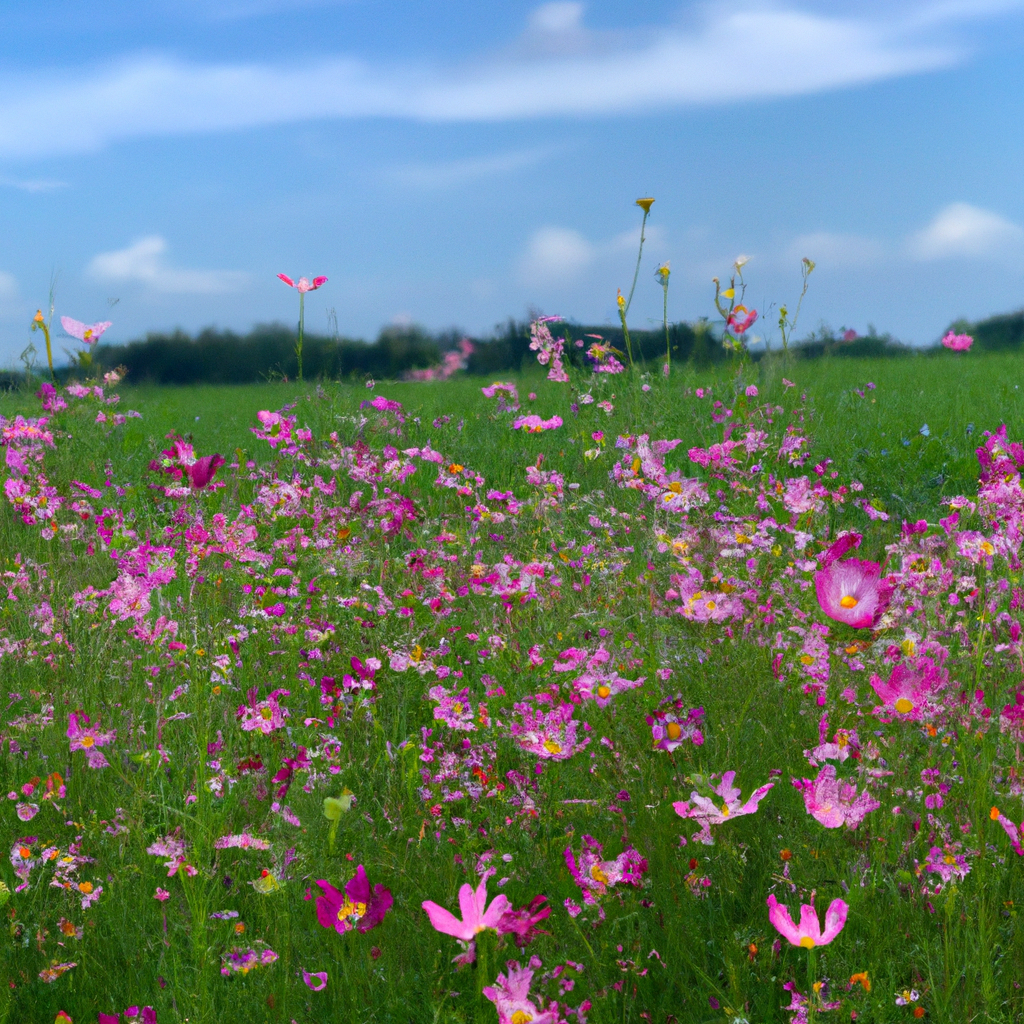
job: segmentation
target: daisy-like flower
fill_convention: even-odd
[[[548,897],[537,894],[528,905],[517,910],[509,908],[498,922],[497,930],[500,935],[513,934],[516,945],[521,948],[526,946],[539,934],[549,934],[537,926],[551,915],[551,906],[545,906]]]
[[[564,704],[547,712],[532,708],[529,704],[521,703],[513,706],[522,720],[511,724],[511,733],[521,747],[543,759],[565,760],[590,743],[589,738],[578,743],[576,736],[581,722],[572,718],[574,708],[573,704]]]
[[[892,587],[881,579],[879,563],[855,559],[838,560],[850,549],[858,547],[862,539],[861,534],[847,534],[832,545],[822,558],[822,567],[814,576],[816,596],[823,611],[831,618],[856,628],[873,628],[887,608],[891,597]]]
[[[879,807],[880,803],[866,791],[859,794],[856,786],[843,780],[837,779],[835,765],[827,764],[820,770],[816,780],[793,780],[794,787],[802,791],[807,812],[826,828],[838,828],[844,825],[852,829],[857,828],[867,814]]]
[[[826,911],[825,918],[825,929],[821,929],[817,913],[813,905],[802,905],[799,925],[793,923],[788,906],[780,904],[772,893],[767,900],[770,921],[779,933],[793,945],[809,949],[831,943],[842,930],[845,925],[849,907],[841,898],[833,900]]]
[[[300,294],[319,289],[323,284],[327,283],[328,278],[325,276],[315,276],[311,283],[306,277],[301,277],[297,282],[281,272],[277,276],[281,281],[291,287],[295,288]]]
[[[689,801],[675,801],[672,806],[680,817],[693,819],[701,825],[701,832],[694,838],[707,845],[713,844],[710,827],[744,815],[755,813],[761,800],[773,788],[774,783],[770,782],[756,789],[744,802],[741,798],[741,790],[733,785],[736,771],[728,771],[723,774],[720,783],[711,789],[712,795],[719,797],[718,802],[693,790]]]
[[[319,923],[326,928],[333,928],[340,934],[355,929],[363,934],[380,924],[393,903],[391,891],[379,883],[371,889],[364,867],[359,865],[353,878],[349,880],[343,893],[324,880],[318,880],[317,884],[324,893],[316,898],[316,910]]]
[[[290,712],[278,702],[280,696],[290,696],[290,691],[279,689],[274,691],[263,701],[255,702],[255,690],[249,691],[249,704],[240,705],[236,714],[240,720],[241,728],[246,731],[258,731],[268,734],[284,726],[286,718],[290,716]]]
[[[459,891],[459,901],[462,919],[456,918],[451,912],[431,901],[423,901],[422,906],[435,930],[466,942],[471,942],[478,933],[487,929],[496,929],[503,916],[511,905],[506,895],[500,894],[487,906],[486,882],[493,871],[485,871],[475,891],[470,884],[464,884]]]
[[[534,972],[528,967],[524,968],[515,962],[511,962],[506,966],[507,974],[499,973],[493,986],[487,986],[482,989],[482,994],[495,1005],[498,1017],[498,1024],[559,1024],[563,1019],[556,1004],[552,1004],[548,1009],[541,1008],[531,999],[530,989]]]
[[[646,717],[647,724],[651,726],[654,749],[672,752],[685,742],[690,742],[697,746],[703,745],[704,739],[700,726],[704,718],[704,707],[690,708],[683,713],[684,705],[680,697],[670,702],[671,710],[660,708],[655,710],[652,715]]]
[[[253,947],[247,948],[234,948],[228,953],[222,955],[221,974],[225,976],[236,974],[247,975],[251,970],[263,966],[267,966],[279,960],[279,955],[264,943],[260,942]]]
[[[90,725],[90,716],[77,712],[69,713],[68,727],[66,734],[69,740],[69,748],[71,752],[82,750],[85,754],[88,765],[92,768],[99,769],[107,766],[108,762],[98,749],[112,743],[116,738],[116,730],[102,732],[97,725]]]
[[[901,662],[894,667],[888,680],[884,682],[874,674],[869,682],[883,704],[875,711],[885,711],[904,720],[917,721],[924,711],[929,697],[944,687],[948,680],[948,672],[939,666],[929,657],[921,656],[913,665]]]
[[[97,343],[100,337],[108,328],[112,326],[112,322],[99,322],[89,325],[67,316],[61,316],[61,324],[67,334],[89,345],[93,345]]]

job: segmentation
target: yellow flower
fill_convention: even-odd
[[[639,206],[644,210],[645,214],[648,214],[655,198],[640,198],[635,201],[635,205]]]
[[[618,292],[617,299],[617,303],[620,310],[624,309],[626,305],[626,299],[621,295],[621,290],[617,290]]]
[[[37,310],[32,322],[40,324],[44,323],[44,318],[41,310]]]

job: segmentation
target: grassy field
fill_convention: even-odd
[[[166,1022],[691,1022],[1024,1020],[1024,885],[1008,827],[1022,820],[1021,730],[1012,708],[1021,685],[1020,477],[1024,415],[1019,356],[946,354],[902,360],[767,361],[708,372],[515,378],[522,409],[503,413],[473,377],[437,384],[291,384],[174,390],[121,386],[44,413],[30,392],[0,397],[7,457],[0,527],[6,599],[0,609],[1,773],[7,800],[0,1022],[87,1021],[149,1006]],[[863,537],[852,557],[880,562],[891,592],[870,623],[856,627],[831,615],[815,595],[835,538],[850,529]],[[512,915],[463,943],[433,927],[424,900],[459,913],[458,890],[485,881],[517,911],[543,895],[551,916]],[[789,941],[768,918],[771,893],[798,918],[800,904],[847,906],[845,926],[811,950]],[[803,784],[832,772],[870,801],[834,823]],[[358,866],[394,900],[378,924],[363,900],[315,900],[351,881]],[[653,729],[698,708],[702,740],[658,750]],[[899,668],[922,680],[912,713],[888,706],[878,690]],[[978,447],[1004,423],[1008,433],[980,504]],[[193,463],[216,452],[227,460],[206,487]],[[540,433],[512,427],[528,413],[564,422]],[[534,970],[518,996],[506,964]],[[693,793],[712,802],[717,819],[694,813]],[[719,778],[732,770],[743,798],[733,801]],[[755,810],[743,802],[771,782]],[[401,407],[365,407],[382,396]]]

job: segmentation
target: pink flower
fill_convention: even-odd
[[[272,692],[265,701],[255,702],[256,690],[248,691],[249,704],[240,705],[236,713],[240,720],[241,728],[246,731],[259,731],[266,735],[284,726],[286,717],[290,717],[290,712],[279,703],[279,696],[290,696],[290,691],[279,689]]]
[[[546,420],[535,414],[531,414],[526,416],[516,418],[513,423],[513,429],[523,429],[527,432],[532,433],[542,432],[547,430],[556,429],[564,424],[561,417],[557,415],[552,416],[550,419]]]
[[[219,468],[225,464],[225,458],[219,454],[214,454],[197,459],[193,464],[185,467],[193,489],[204,489],[212,480]]]
[[[300,293],[304,293],[318,289],[328,281],[327,277],[323,276],[315,277],[311,283],[304,277],[300,278],[297,283],[289,277],[283,274],[278,274],[277,277],[289,286],[297,289]]]
[[[502,917],[510,906],[509,898],[503,894],[499,895],[487,906],[486,880],[492,872],[485,872],[476,890],[466,883],[459,889],[459,902],[463,920],[457,918],[447,910],[432,901],[423,901],[422,906],[435,930],[467,942],[473,940],[478,933],[487,929],[496,929]]]
[[[886,710],[904,720],[916,721],[920,718],[929,696],[943,687],[948,679],[948,672],[943,668],[938,667],[930,657],[920,657],[914,667],[900,662],[894,667],[888,681],[883,682],[879,676],[873,675],[869,681],[882,703],[880,710]]]
[[[316,883],[324,893],[316,899],[316,910],[319,923],[326,928],[333,928],[340,934],[356,929],[362,934],[379,925],[394,902],[390,890],[378,883],[371,889],[364,867],[360,864],[357,868],[355,876],[346,884],[344,894],[322,879]]]
[[[849,906],[841,899],[834,899],[826,911],[824,932],[820,928],[817,913],[813,905],[802,905],[799,927],[793,923],[787,906],[778,903],[773,893],[768,897],[769,917],[772,924],[784,938],[794,945],[813,950],[815,946],[828,944],[838,935],[845,925]]]
[[[113,322],[99,322],[91,325],[87,325],[70,317],[62,316],[61,321],[62,326],[67,334],[89,345],[95,344],[103,333],[111,326]]]
[[[525,947],[539,934],[550,934],[538,928],[539,923],[551,915],[551,906],[544,906],[547,902],[547,897],[537,894],[526,907],[517,910],[510,908],[504,913],[497,926],[498,933],[502,935],[514,934],[516,946]]]
[[[852,829],[856,829],[866,815],[881,805],[866,791],[858,795],[857,786],[837,779],[835,766],[828,764],[821,768],[815,780],[794,780],[794,786],[803,792],[806,811],[827,828],[838,828],[845,825]]]
[[[814,576],[817,600],[825,614],[854,628],[869,628],[874,627],[888,606],[893,587],[881,580],[879,563],[855,559],[837,560],[847,551],[858,546],[862,538],[860,534],[847,534],[835,542],[822,557],[822,567]]]
[[[615,859],[603,860],[603,847],[592,835],[583,835],[580,859],[578,863],[570,846],[564,853],[567,866],[573,878],[582,891],[584,904],[594,904],[598,902],[597,897],[605,895],[610,887],[622,883],[641,886],[642,877],[648,866],[646,859],[634,848],[628,848]]]
[[[96,749],[108,745],[116,739],[116,730],[101,732],[98,725],[89,726],[90,716],[71,711],[69,715],[69,722],[66,734],[69,740],[69,748],[72,752],[80,750],[85,752],[87,761],[90,767],[99,769],[108,766],[106,758]]]
[[[702,830],[696,838],[707,845],[713,843],[710,833],[710,825],[719,824],[739,816],[755,813],[761,800],[773,787],[774,783],[768,783],[755,790],[745,802],[740,801],[741,793],[740,788],[732,786],[736,771],[728,771],[723,774],[721,782],[710,791],[722,801],[721,806],[708,797],[692,792],[690,801],[677,801],[672,804],[679,817],[694,819],[701,825]]]
[[[328,972],[308,972],[303,969],[303,979],[305,983],[312,991],[317,992],[321,991],[326,988],[328,979]]]
[[[955,351],[965,351],[969,350],[973,343],[973,337],[966,334],[956,334],[951,330],[941,339],[941,344],[948,349]]]
[[[509,962],[507,966],[508,975],[498,973],[494,986],[487,986],[482,989],[482,994],[495,1005],[498,1016],[498,1024],[558,1024],[563,1019],[556,1004],[552,1004],[548,1010],[539,1009],[537,1004],[530,999],[530,988],[534,972],[529,967],[524,968],[515,962]]]
[[[757,320],[758,313],[756,309],[749,310],[743,305],[737,305],[727,318],[727,326],[733,333],[738,335],[746,332],[753,324]]]

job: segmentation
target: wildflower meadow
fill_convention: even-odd
[[[736,358],[703,371],[681,362],[651,365],[549,317],[533,323],[534,368],[484,382],[453,371],[429,382],[286,383],[162,391],[77,367],[78,382],[43,382],[0,399],[3,452],[0,763],[3,827],[0,1022],[496,1022],[500,1024],[1019,1021],[1023,1019],[1024,579],[1024,406],[1019,355],[978,353],[958,334],[936,353],[900,360],[799,360],[790,349],[752,362],[741,341],[752,320],[735,280],[718,295]],[[71,323],[83,341],[107,326]]]

